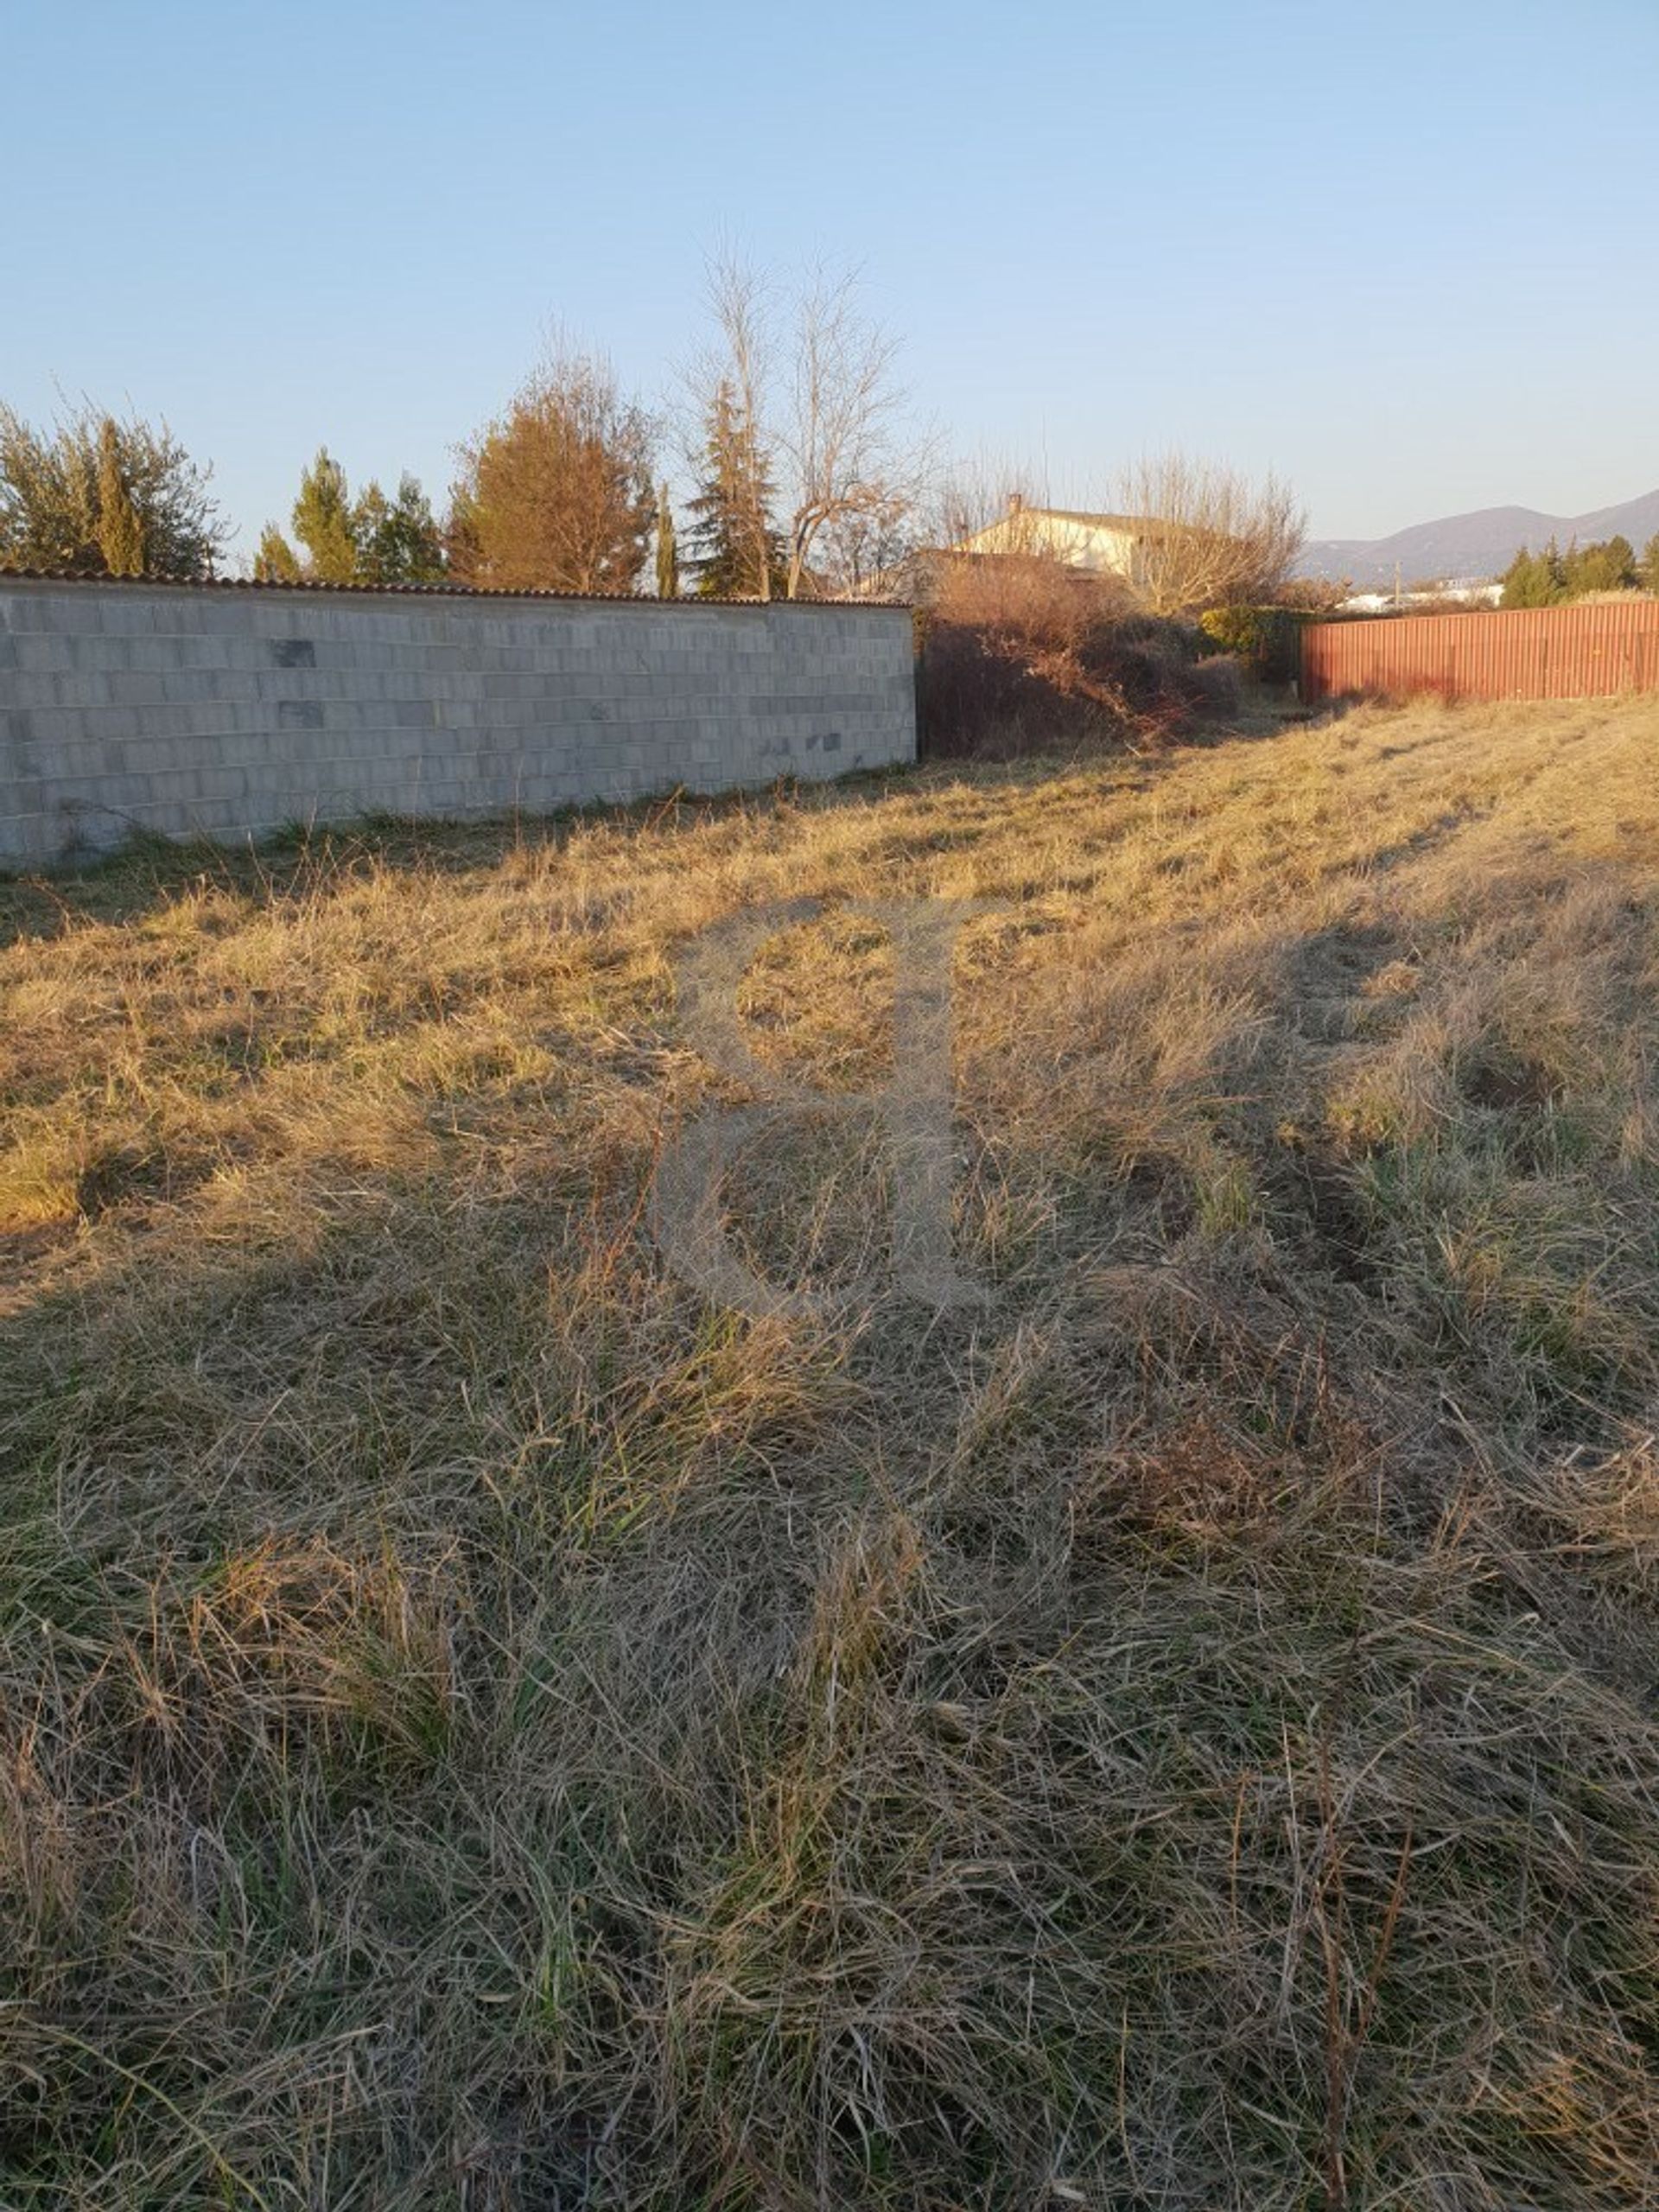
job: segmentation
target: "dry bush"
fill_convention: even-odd
[[[1131,613],[1133,607],[1119,580],[1070,566],[1052,558],[1037,556],[962,556],[942,563],[932,605],[940,619],[982,629],[994,642],[1031,650],[1081,651],[1095,635]]]
[[[1195,702],[1205,717],[1224,721],[1239,714],[1243,700],[1243,670],[1237,658],[1228,653],[1207,657],[1187,671],[1185,680],[1195,691]]]
[[[1122,582],[1042,556],[968,556],[939,564],[923,632],[919,697],[924,746],[933,755],[1009,757],[1046,747],[1100,742],[1142,746],[1164,742],[1187,731],[1205,715],[1237,707],[1236,687],[1198,672],[1194,640],[1183,628],[1139,613]]]
[[[1343,601],[1352,595],[1354,586],[1351,579],[1287,577],[1281,582],[1274,596],[1278,604],[1309,613],[1333,613]]]
[[[969,2206],[1629,2212],[1659,2171],[1659,1463],[1658,811],[1650,702],[1376,709],[1198,752],[916,776],[788,798],[127,861],[84,880],[0,885],[0,1047],[6,1070],[0,1319],[0,2200],[25,2212],[170,2207],[922,2212]],[[867,1089],[890,1069],[891,948],[852,899],[977,897],[956,968],[958,1257],[993,1293],[983,1308],[938,1315],[890,1294],[821,1323],[716,1312],[663,1268],[645,1203],[664,1134],[728,1088],[680,1033],[671,963],[693,934],[762,899],[825,900],[753,963],[740,1001],[756,1054],[835,1093]],[[737,1235],[779,1281],[833,1277],[881,1249],[883,1147],[853,1119],[757,1144],[727,1193]]]

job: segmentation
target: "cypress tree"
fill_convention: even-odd
[[[1649,593],[1659,596],[1659,532],[1647,543],[1641,563],[1640,575],[1643,588]]]
[[[667,483],[659,485],[656,526],[656,572],[657,593],[659,599],[669,600],[679,597],[679,570],[676,532]]]
[[[105,416],[99,427],[97,482],[97,542],[108,573],[113,575],[140,575],[145,571],[145,531],[127,485],[118,429],[113,418]]]

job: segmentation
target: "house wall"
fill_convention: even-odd
[[[0,862],[36,865],[116,846],[134,830],[241,839],[299,820],[346,818],[366,812],[463,816],[629,798],[678,786],[706,792],[791,776],[817,779],[915,758],[912,626],[907,609],[861,605],[728,606],[526,597],[58,582],[0,576]]]
[[[966,550],[983,555],[1045,555],[1071,565],[1104,573],[1131,575],[1136,543],[1130,533],[1084,522],[1074,517],[1028,509],[1001,518],[964,541]]]

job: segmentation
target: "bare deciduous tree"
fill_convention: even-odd
[[[788,465],[791,499],[787,532],[789,596],[798,597],[809,582],[813,555],[819,547],[891,540],[919,498],[929,465],[923,441],[906,438],[904,395],[894,377],[898,343],[861,311],[853,275],[818,272],[809,281],[798,306],[780,443]]]
[[[832,518],[820,532],[816,573],[836,591],[856,595],[882,577],[894,577],[917,550],[913,499],[905,495],[885,503],[846,510]]]
[[[942,549],[956,547],[990,525],[1007,523],[1011,516],[1044,511],[1049,503],[1044,472],[1011,455],[982,451],[976,455],[955,459],[929,486],[919,518],[925,543]],[[1013,550],[1022,552],[1033,550],[1012,532]]]
[[[1136,537],[1132,588],[1145,611],[1166,617],[1230,602],[1268,599],[1282,584],[1304,539],[1306,518],[1290,489],[1271,475],[1256,483],[1224,467],[1173,450],[1141,460],[1123,474],[1114,504],[1135,525]]]
[[[766,421],[766,389],[773,348],[769,289],[730,249],[724,249],[707,264],[706,299],[719,334],[715,342],[695,359],[682,377],[690,407],[684,428],[686,459],[700,488],[689,505],[695,521],[691,537],[701,592],[712,596],[769,599],[784,570],[780,538],[771,512],[774,451]]]
[[[799,597],[826,582],[850,588],[897,556],[925,484],[931,458],[927,440],[911,435],[895,374],[897,341],[864,314],[851,273],[810,275],[787,316],[774,312],[774,286],[728,250],[709,265],[709,299],[720,340],[686,377],[701,425],[709,420],[722,386],[733,396],[732,418],[745,424],[751,448],[744,474],[753,489],[748,522],[756,594],[768,596],[772,530],[766,487],[777,483],[786,594]]]
[[[766,397],[772,350],[768,286],[764,279],[727,248],[709,264],[708,296],[720,330],[723,358],[715,365],[715,381],[722,380],[734,405],[734,448],[725,458],[734,497],[735,543],[752,596],[769,600],[773,569],[773,532],[768,505],[772,461],[766,420]]]

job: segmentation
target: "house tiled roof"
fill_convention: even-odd
[[[1070,522],[1090,527],[1131,532],[1141,531],[1154,527],[1153,518],[1122,514],[1031,506],[1027,506],[1000,515],[969,534],[976,537],[989,530],[1030,520],[1041,521],[1049,520]]]

